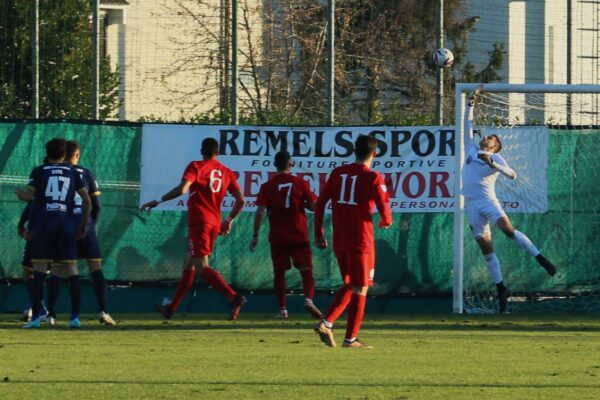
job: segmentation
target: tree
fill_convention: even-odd
[[[63,0],[61,1],[40,1],[39,19],[40,43],[40,90],[39,113],[41,118],[67,118],[88,119],[92,118],[92,44],[91,9],[89,0]],[[32,80],[31,76],[32,66],[31,46],[32,18],[33,5],[31,1],[13,1],[5,0],[0,2],[0,51],[2,55],[0,59],[0,118],[29,118],[31,114]],[[112,71],[109,58],[101,58],[100,67],[100,119],[115,117],[119,104],[118,92],[119,76],[118,70]]]
[[[432,123],[435,110],[435,68],[430,61],[436,40],[436,14],[437,0],[405,0],[392,2],[381,0],[336,0],[335,57],[336,121],[341,124],[393,124]],[[242,114],[251,115],[260,123],[276,120],[303,121],[307,124],[323,124],[326,118],[327,56],[327,4],[320,0],[239,0],[239,27],[238,31],[240,80],[239,102]],[[215,101],[210,113],[222,116],[229,114],[229,81],[225,79],[213,80],[214,76],[227,77],[230,57],[229,13],[222,8],[232,4],[227,0],[217,3],[207,0],[173,0],[167,11],[193,21],[183,34],[173,35],[173,42],[182,54],[164,74],[165,89],[174,94],[181,94],[180,101],[193,103],[192,96],[211,97],[210,93],[220,93],[220,101]],[[462,64],[467,50],[467,34],[475,29],[477,17],[465,18],[461,0],[445,0],[444,28],[447,42],[455,55],[455,65],[445,76],[446,110],[452,110],[454,84],[456,80],[489,82],[498,79],[497,72],[503,65],[503,47],[497,43],[490,51],[490,63],[480,72],[470,63]],[[198,85],[182,91],[176,80],[167,78],[191,72],[206,79]]]

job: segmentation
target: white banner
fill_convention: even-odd
[[[275,153],[283,149],[289,151],[294,161],[293,173],[308,181],[316,195],[332,169],[354,161],[353,142],[361,134],[372,134],[379,141],[378,154],[371,167],[384,175],[390,196],[390,204],[394,212],[452,212],[454,207],[455,145],[454,127],[270,127],[145,124],[143,128],[140,203],[155,199],[180,183],[184,169],[190,161],[201,159],[200,148],[202,140],[211,136],[220,142],[220,161],[238,174],[238,182],[247,201],[245,211],[254,211],[256,198],[259,188],[275,170],[273,163]],[[503,142],[502,154],[518,175],[516,182],[499,176],[497,184],[498,197],[508,212],[544,213],[547,208],[546,181],[548,133],[546,127],[520,127],[508,129],[485,128],[485,135],[497,133]],[[186,210],[186,197],[159,204],[158,210]],[[223,205],[224,210],[229,210],[233,203],[232,196],[226,196]]]

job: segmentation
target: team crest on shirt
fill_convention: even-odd
[[[380,185],[380,187],[383,192],[387,192],[387,186],[385,184],[381,184],[383,185]]]

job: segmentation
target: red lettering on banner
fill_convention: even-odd
[[[260,188],[260,184],[262,177],[262,171],[244,171],[244,186],[243,193],[245,197],[256,197]],[[255,187],[255,191],[253,191],[253,184]]]
[[[426,189],[426,182],[425,178],[422,173],[418,172],[411,172],[406,174],[404,180],[402,184],[402,189],[404,194],[409,198],[417,198],[421,196]],[[416,176],[417,188],[416,193],[412,193],[410,188],[411,178]]]
[[[430,184],[429,197],[433,198],[437,197],[437,189],[439,188],[441,192],[441,197],[451,197],[446,183],[450,176],[448,172],[430,172]]]
[[[389,173],[385,172],[387,173],[384,173],[384,181],[386,185],[388,192],[389,196],[392,198],[398,197],[396,195],[402,172],[394,173],[396,174]],[[396,176],[396,180],[395,185],[392,177],[394,175]]]

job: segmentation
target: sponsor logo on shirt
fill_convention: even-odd
[[[46,206],[46,211],[67,211],[67,207],[65,204],[57,203],[47,203]]]

